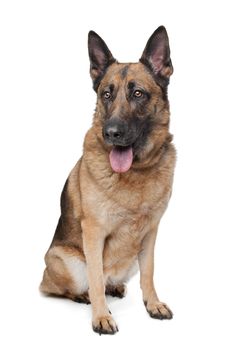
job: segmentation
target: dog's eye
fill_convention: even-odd
[[[134,90],[133,96],[137,98],[138,98],[142,97],[143,93],[141,92],[143,91],[137,90],[135,92]]]
[[[110,99],[111,97],[111,93],[107,91],[105,91],[104,94],[104,98],[106,99]]]

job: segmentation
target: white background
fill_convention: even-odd
[[[0,185],[1,217],[0,265],[1,269],[0,299],[1,335],[1,349],[78,349],[92,346],[97,349],[137,347],[161,349],[233,349],[232,316],[233,310],[232,289],[232,195],[232,157],[233,148],[232,135],[232,95],[233,33],[231,1],[135,1],[50,1],[20,1],[2,0],[0,4],[0,149],[1,181]],[[87,50],[87,33],[91,28],[101,35],[119,61],[137,61],[150,35],[161,24],[165,25],[169,34],[174,71],[169,90],[171,106],[171,129],[178,154],[173,196],[168,210],[161,223],[156,250],[156,285],[161,300],[167,302],[174,312],[174,319],[170,321],[151,320],[143,308],[138,275],[129,283],[127,296],[124,300],[108,299],[111,310],[121,331],[115,336],[99,336],[92,332],[90,307],[59,299],[41,297],[38,288],[44,267],[43,257],[51,241],[59,214],[59,198],[65,179],[82,152],[82,144],[85,133],[90,126],[95,105],[95,96],[89,76],[89,66]]]

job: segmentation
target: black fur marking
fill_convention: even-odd
[[[55,239],[61,241],[59,240],[63,240],[65,237],[66,232],[65,231],[65,226],[66,214],[69,209],[68,205],[69,201],[67,199],[67,195],[68,179],[67,179],[63,188],[60,201],[61,213],[57,226],[55,232],[53,240],[54,241]]]
[[[79,303],[85,304],[88,305],[90,304],[90,300],[88,295],[84,294],[82,295],[76,296],[73,301]]]
[[[129,65],[126,65],[120,72],[122,80],[126,78],[129,67]]]
[[[128,88],[129,90],[133,90],[133,89],[135,86],[135,82],[134,81],[130,81],[128,84]]]
[[[138,136],[137,136],[135,141],[133,144],[134,153],[137,157],[137,155],[144,147],[147,141],[149,135],[153,129],[155,125],[155,122],[151,116],[147,116],[147,117],[142,119],[137,117],[132,118],[132,123],[134,123],[136,127]]]
[[[117,286],[107,285],[106,287],[105,294],[108,295],[112,296],[113,297],[124,298],[125,296],[125,286],[123,285]]]
[[[113,290],[106,293],[106,294],[113,297],[117,297],[121,299],[124,298],[124,294],[121,293],[116,290],[114,292]]]
[[[114,84],[110,84],[109,87],[110,92],[113,93],[115,87]]]
[[[67,208],[68,201],[67,200],[67,193],[68,183],[68,179],[67,179],[64,186],[62,191],[60,203],[61,209],[61,213],[65,213],[69,208]]]

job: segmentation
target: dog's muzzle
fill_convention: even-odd
[[[133,150],[132,146],[134,139],[134,133],[132,128],[130,128],[127,122],[118,118],[113,118],[106,121],[106,122],[103,128],[103,137],[106,143],[113,146],[110,152],[109,157],[110,163],[113,171],[119,173],[123,173],[129,170],[132,164],[133,160]]]
[[[115,119],[111,119],[106,122],[103,128],[103,137],[106,143],[110,144],[110,145],[126,147],[132,144],[133,135],[131,135],[132,133],[129,129],[128,124],[124,121],[118,118],[113,118]]]

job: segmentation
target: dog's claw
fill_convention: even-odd
[[[168,320],[173,318],[173,314],[172,312],[166,304],[161,302],[157,302],[152,304],[146,303],[145,304],[146,308],[151,318],[162,320],[166,319]]]
[[[100,317],[93,321],[93,329],[95,333],[96,331],[99,335],[104,334],[109,334],[111,335],[116,333],[117,331],[118,333],[118,328],[113,318],[109,315],[101,317]]]

